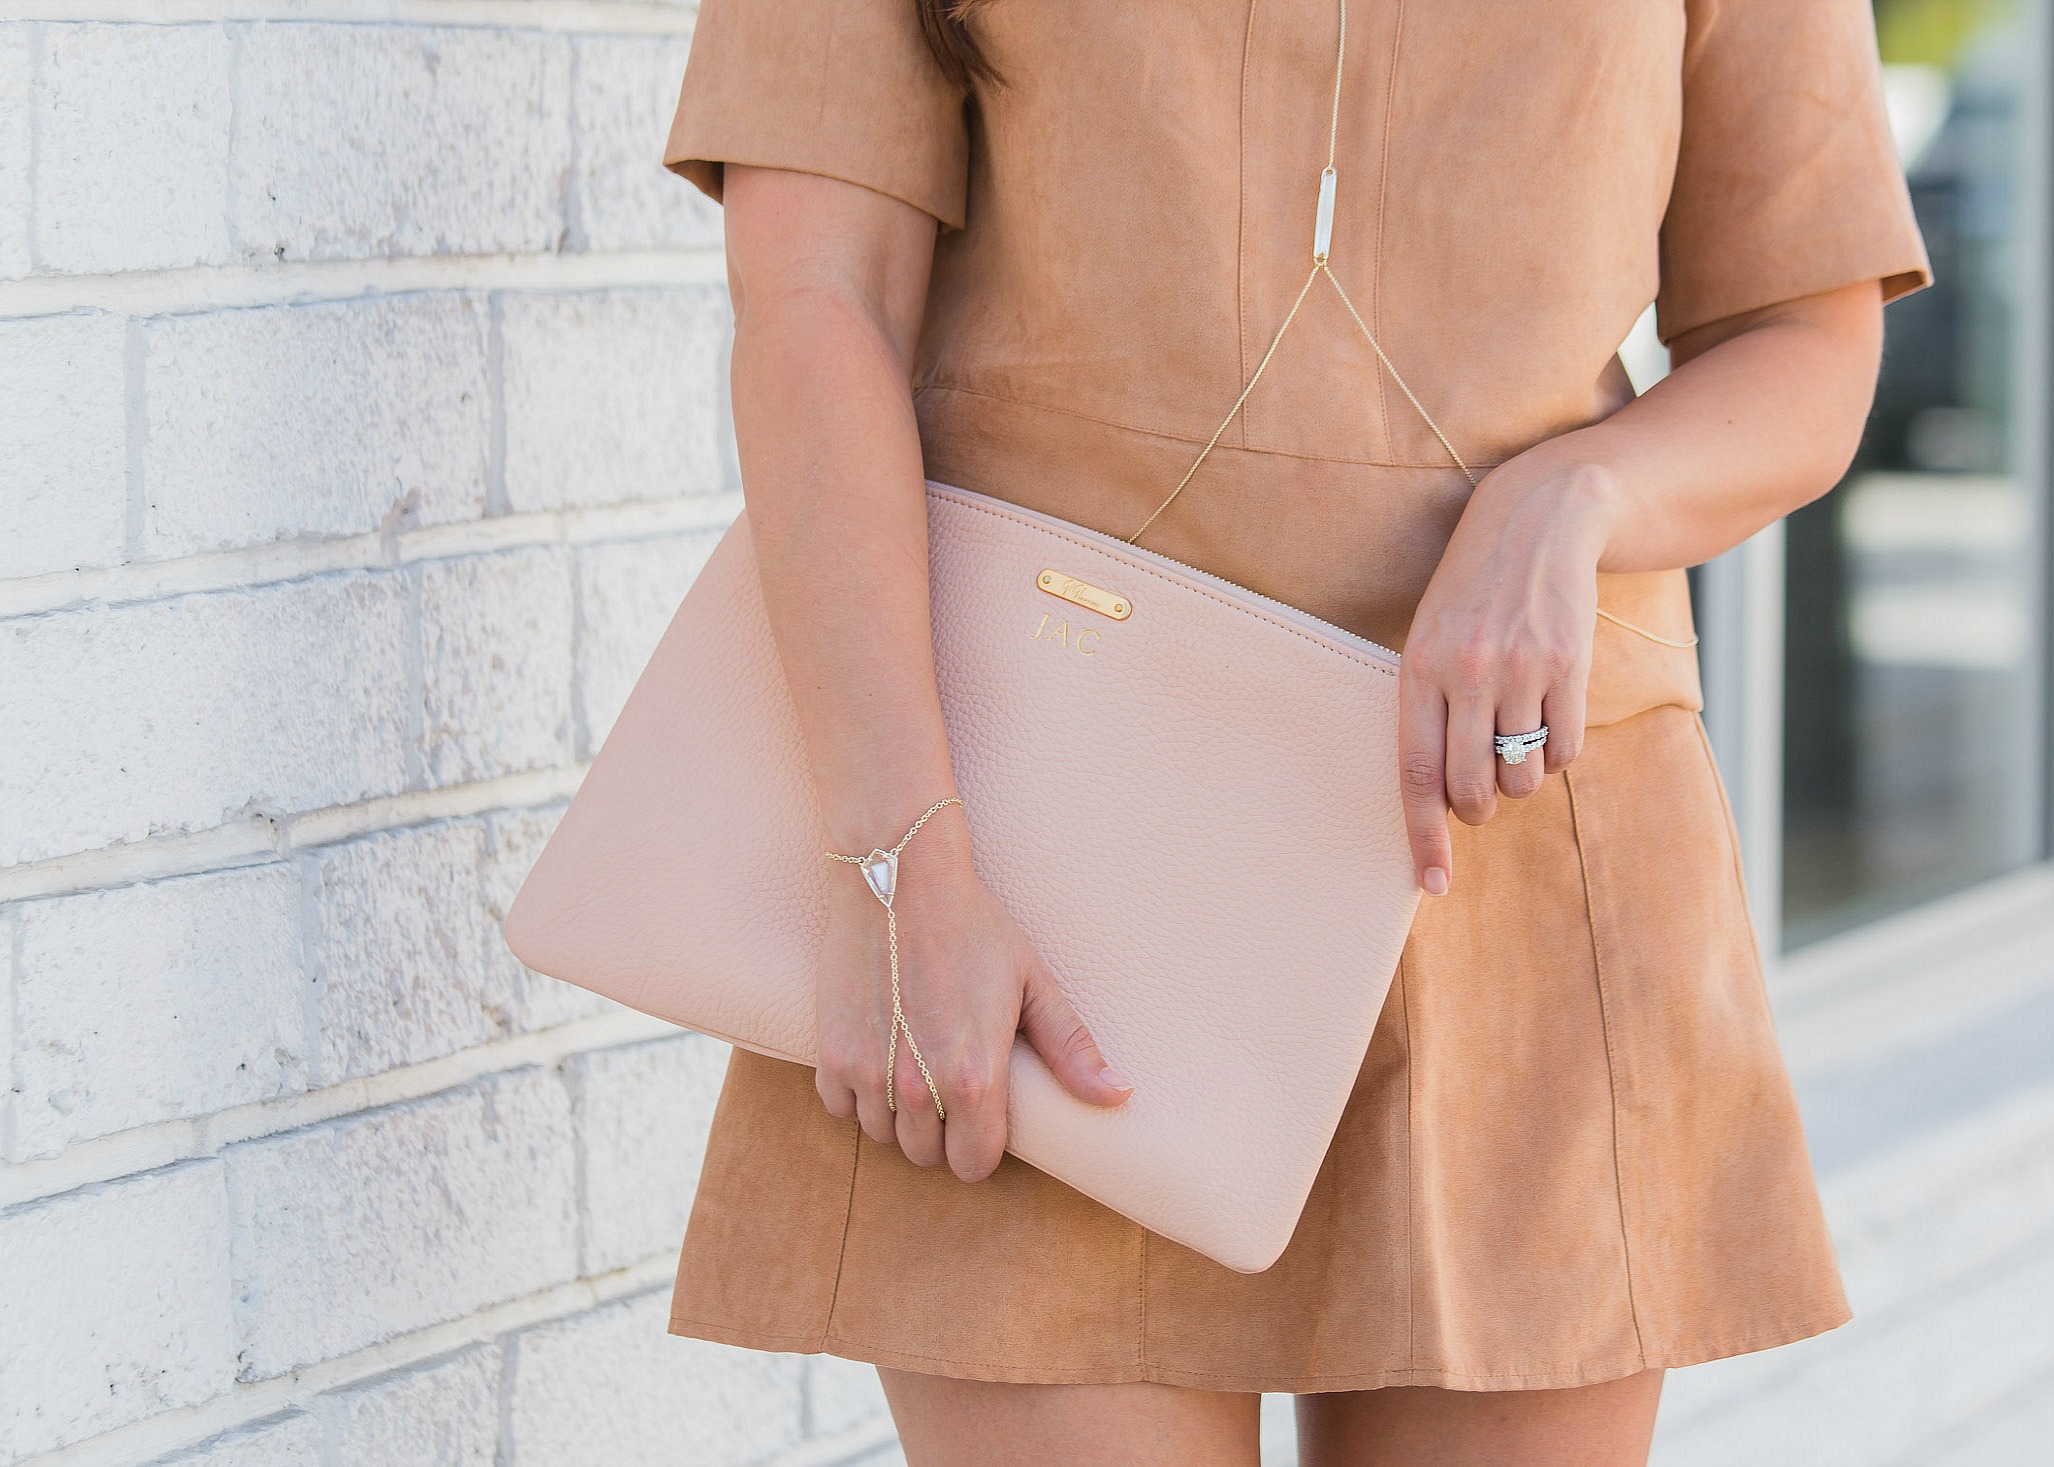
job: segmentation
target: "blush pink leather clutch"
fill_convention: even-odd
[[[1419,899],[1398,801],[1396,654],[1307,614],[1130,543],[981,493],[927,484],[936,672],[977,871],[1027,933],[1134,1094],[1111,1110],[1073,1099],[1022,1040],[1012,1054],[1009,1150],[1148,1228],[1244,1273],[1268,1268],[1289,1241],[1358,1073]],[[829,847],[762,597],[745,510],[712,552],[508,914],[504,937],[526,965],[693,1030],[802,1065],[814,1060],[814,974],[829,882],[849,875],[821,854]]]

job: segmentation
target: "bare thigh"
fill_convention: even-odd
[[[1544,1390],[1476,1392],[1417,1387],[1300,1395],[1296,1402],[1301,1467],[1646,1467],[1663,1376],[1661,1369],[1584,1387]]]
[[[1259,1395],[1207,1391],[1150,1383],[1065,1385],[994,1383],[878,1368],[909,1467],[1199,1467],[1256,1467],[1259,1462]]]

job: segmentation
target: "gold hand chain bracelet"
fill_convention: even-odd
[[[902,1034],[932,1097],[938,1118],[945,1121],[946,1113],[935,1084],[904,1017],[901,1001],[895,913],[893,907],[900,853],[929,818],[944,806],[963,803],[959,797],[947,797],[930,806],[912,825],[898,843],[888,850],[876,848],[861,856],[826,851],[828,858],[858,865],[869,887],[886,909],[891,993],[891,1025],[886,1072],[886,1097],[888,1109],[895,1113],[895,1062],[898,1037]]]

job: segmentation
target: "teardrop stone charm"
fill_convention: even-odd
[[[891,907],[895,890],[899,858],[897,854],[875,847],[860,863],[860,869],[873,892],[887,909]]]

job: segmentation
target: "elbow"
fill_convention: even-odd
[[[1855,287],[1814,299],[1796,323],[1806,341],[1812,358],[1807,374],[1817,395],[1801,461],[1792,467],[1799,507],[1824,495],[1844,478],[1860,450],[1876,394],[1883,349],[1882,305],[1879,293],[1872,284],[1866,289]]]
[[[1843,480],[1861,448],[1874,401],[1879,364],[1876,354],[1863,355],[1857,348],[1852,360],[1842,360],[1839,380],[1807,436],[1809,450],[1795,474],[1798,508],[1823,496]]]
[[[1872,378],[1858,400],[1844,411],[1828,415],[1819,425],[1813,437],[1813,449],[1796,480],[1797,501],[1793,508],[1801,507],[1823,496],[1841,482],[1852,465],[1861,447],[1873,398]]]

